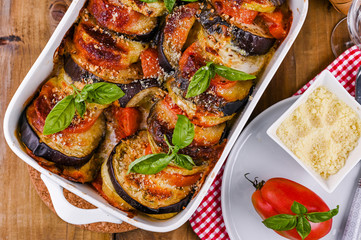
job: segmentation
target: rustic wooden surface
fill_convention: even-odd
[[[30,182],[26,164],[15,156],[6,144],[3,136],[2,121],[6,108],[13,94],[47,42],[56,24],[56,20],[48,21],[50,17],[60,18],[65,3],[69,0],[0,0],[0,71],[1,75],[0,102],[0,147],[2,151],[0,159],[0,174],[1,178],[0,193],[0,239],[112,239],[130,239],[134,240],[141,239],[173,239],[178,240],[197,239],[188,222],[177,230],[167,233],[155,233],[138,230],[120,234],[104,234],[87,231],[64,222],[43,204]],[[343,15],[335,11],[327,0],[310,0],[309,14],[300,34],[256,108],[255,112],[252,117],[276,102],[290,96],[329,64],[334,58],[330,46],[330,36],[332,28]],[[51,15],[49,9],[54,9]]]

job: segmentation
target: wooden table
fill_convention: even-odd
[[[0,0],[0,71],[1,75],[0,102],[0,148],[2,152],[0,159],[0,173],[1,179],[0,196],[0,239],[116,239],[130,239],[134,240],[141,239],[197,239],[189,224],[185,224],[180,228],[169,233],[154,233],[138,230],[120,234],[101,234],[84,230],[64,222],[44,205],[33,188],[30,182],[26,164],[15,156],[6,144],[3,136],[2,121],[7,105],[22,80],[40,53],[50,37],[56,21],[49,21],[49,10],[55,2],[65,0]],[[309,12],[305,23],[296,41],[257,106],[252,118],[271,105],[290,96],[329,64],[334,58],[330,46],[330,36],[333,26],[344,16],[334,10],[327,0],[310,0]],[[52,17],[58,18],[57,10]]]

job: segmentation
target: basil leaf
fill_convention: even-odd
[[[156,2],[159,0],[140,0],[141,2],[150,3]]]
[[[175,4],[176,0],[164,0],[165,5],[168,11],[171,12],[172,12],[173,9]]]
[[[197,2],[199,0],[181,0],[184,2]]]
[[[256,76],[248,74],[244,72],[234,69],[225,66],[214,64],[214,69],[215,73],[231,81],[235,81],[246,80],[255,79],[256,77]]]
[[[76,95],[74,103],[75,103],[75,107],[80,116],[83,118],[83,116],[86,111],[86,104],[83,100],[79,94],[77,95]]]
[[[155,174],[161,171],[165,168],[167,167],[170,162],[175,156],[174,154],[170,155],[168,155],[163,153],[160,153],[156,154],[151,154],[143,156],[142,157],[137,159],[130,164],[128,168],[128,174],[130,171],[142,174]]]
[[[307,219],[312,222],[317,223],[323,222],[328,220],[337,215],[339,211],[339,207],[337,204],[337,208],[331,210],[326,212],[314,212],[306,214]]]
[[[177,114],[178,117],[173,133],[172,141],[173,145],[178,146],[180,150],[181,149],[186,147],[191,144],[193,140],[195,135],[194,124],[190,122],[190,121],[186,116]]]
[[[299,215],[296,227],[296,229],[298,233],[301,237],[303,239],[304,239],[310,234],[311,230],[311,226],[310,224],[304,215],[300,216]]]
[[[188,170],[192,170],[193,166],[195,166],[195,164],[190,156],[181,154],[176,154],[174,159],[173,160],[174,163],[178,166],[184,168]]]
[[[65,129],[70,125],[73,118],[75,114],[75,109],[74,98],[71,94],[70,96],[66,96],[65,98],[58,102],[50,112],[46,118],[44,127],[43,132],[44,135],[47,135],[56,133]]]
[[[207,90],[210,84],[210,80],[214,77],[214,71],[212,65],[211,67],[211,62],[204,66],[197,70],[197,71],[193,76],[189,84],[186,96],[186,98],[197,96]]]
[[[87,102],[92,103],[103,104],[103,105],[112,103],[125,95],[123,91],[115,84],[107,83],[103,82],[99,82],[99,83],[90,84],[85,86],[80,94],[83,99],[86,99]]]
[[[274,230],[281,231],[285,231],[293,229],[295,226],[296,228],[297,220],[297,216],[288,214],[279,214],[268,218],[261,222],[265,225],[265,226]]]
[[[291,211],[296,214],[303,214],[307,213],[307,208],[303,205],[295,201],[294,201],[291,207]]]

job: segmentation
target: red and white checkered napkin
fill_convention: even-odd
[[[228,240],[229,238],[222,215],[221,202],[221,192],[222,178],[224,170],[224,164],[215,179],[203,201],[190,219],[190,224],[197,235],[203,240]],[[330,71],[353,97],[355,93],[355,80],[357,71],[361,64],[361,51],[355,46],[347,50],[330,64],[326,69]],[[314,80],[313,79],[298,91],[295,95],[301,94],[311,85]]]

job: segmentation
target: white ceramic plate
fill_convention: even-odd
[[[340,204],[340,210],[338,215],[334,217],[331,232],[322,240],[330,240],[341,239],[347,218],[353,195],[354,194],[360,173],[360,163],[347,175],[333,193],[328,193],[284,150],[267,135],[266,131],[273,122],[277,119],[296,101],[297,97],[293,97],[282,101],[274,105],[262,113],[249,124],[242,133],[236,142],[227,161],[223,177],[222,188],[222,207],[223,215],[228,234],[232,240],[240,239],[245,240],[255,240],[264,239],[281,240],[285,239],[272,230],[267,228],[262,224],[260,216],[255,211],[251,202],[251,196],[255,190],[251,183],[245,179],[244,174],[249,173],[248,177],[252,179],[257,176],[261,179],[266,180],[275,177],[283,177],[297,182],[309,188],[321,197],[331,209]]]

